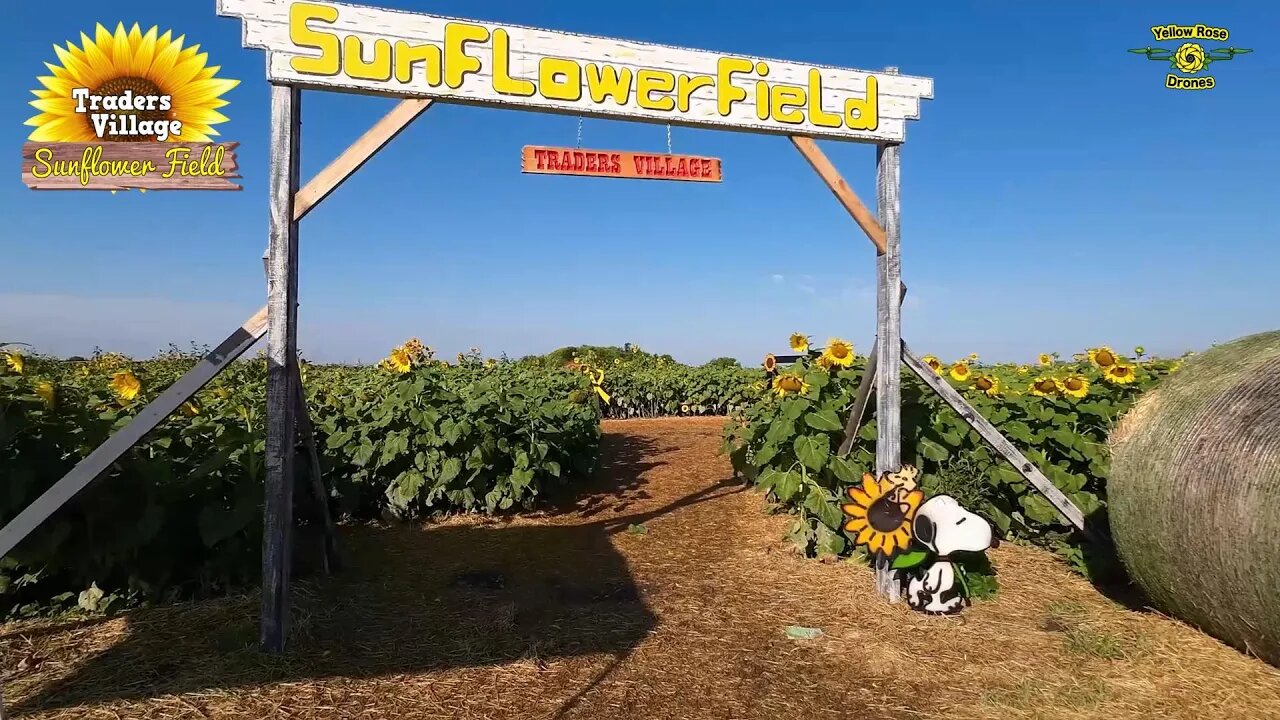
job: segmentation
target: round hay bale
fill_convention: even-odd
[[[1197,355],[1137,402],[1111,433],[1112,470],[1108,485],[1108,519],[1121,561],[1156,607],[1270,663],[1280,665],[1280,331],[1249,336]]]

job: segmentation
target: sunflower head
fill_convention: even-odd
[[[976,377],[973,382],[973,387],[991,397],[995,397],[999,394],[1000,388],[999,380],[993,376],[983,374]]]
[[[925,355],[921,361],[934,371],[938,375],[942,375],[944,371],[944,365],[936,356],[930,355]]]
[[[1045,367],[1052,365],[1054,363],[1054,359],[1052,355],[1048,353],[1040,353],[1037,358],[1037,361],[1040,366]]]
[[[200,412],[199,407],[189,400],[183,403],[180,409],[181,413],[186,417],[191,418],[197,416]]]
[[[20,375],[24,373],[24,369],[25,365],[23,357],[19,352],[10,352],[5,354],[5,358],[6,364],[10,370]]]
[[[412,362],[413,358],[409,350],[402,346],[393,349],[386,361],[389,369],[401,374],[407,374],[412,368]]]
[[[56,394],[54,386],[49,382],[43,381],[36,384],[34,388],[35,393],[40,397],[46,406],[50,409],[54,408],[56,400]]]
[[[906,549],[910,544],[912,523],[916,512],[923,499],[923,492],[919,489],[896,483],[892,474],[887,473],[878,480],[870,472],[862,476],[862,484],[847,488],[847,494],[852,502],[842,505],[842,510],[849,518],[843,527],[845,531],[855,536],[855,544],[866,546],[870,554],[888,558]]]
[[[1042,376],[1035,379],[1029,386],[1029,392],[1033,395],[1040,397],[1047,397],[1055,395],[1059,392],[1060,387],[1058,382],[1055,378]]]
[[[852,364],[854,357],[854,349],[852,345],[846,341],[838,338],[830,338],[823,352],[822,357],[826,359],[828,367],[848,367]]]
[[[1075,398],[1082,398],[1088,393],[1089,383],[1088,379],[1080,375],[1071,375],[1060,381],[1059,385],[1062,393],[1067,396]]]
[[[792,334],[789,339],[789,346],[791,350],[797,353],[804,353],[808,352],[810,344],[809,339],[806,335],[797,332]]]
[[[1197,43],[1188,42],[1182,44],[1176,51],[1174,55],[1174,65],[1179,71],[1189,74],[1195,74],[1204,68],[1206,64],[1206,53],[1202,46]]]
[[[772,373],[776,371],[777,363],[776,357],[771,353],[765,355],[763,366],[767,373]]]
[[[207,65],[208,54],[200,52],[199,44],[184,47],[185,35],[174,39],[170,30],[160,34],[155,25],[144,33],[136,22],[129,31],[120,22],[113,33],[99,23],[92,39],[82,32],[80,48],[70,41],[65,48],[53,46],[59,65],[45,64],[53,74],[37,78],[44,88],[32,91],[37,99],[29,103],[40,113],[24,123],[35,128],[28,139],[34,142],[87,142],[158,139],[158,135],[99,135],[91,119],[95,112],[77,112],[80,101],[71,93],[79,87],[96,96],[121,96],[127,90],[138,96],[159,98],[142,110],[104,111],[119,115],[137,115],[139,121],[181,123],[164,139],[171,142],[211,142],[218,133],[212,127],[229,119],[217,110],[228,103],[220,97],[240,81],[215,77],[220,67]]]
[[[1115,365],[1119,360],[1113,351],[1108,347],[1101,347],[1088,350],[1088,355],[1089,361],[1099,368],[1104,370],[1109,367]]]
[[[113,391],[120,401],[127,403],[136,398],[141,389],[141,381],[131,371],[125,370],[113,374],[108,387]]]
[[[952,379],[963,382],[969,380],[971,373],[971,369],[966,361],[958,361],[951,365],[949,373]]]
[[[1127,384],[1136,381],[1136,375],[1134,366],[1126,363],[1120,363],[1118,362],[1105,368],[1104,373],[1104,378],[1110,382],[1117,384]]]
[[[795,374],[784,374],[777,377],[773,380],[772,387],[773,391],[780,397],[789,394],[802,394],[808,391],[810,387],[808,383],[801,377]]]
[[[1016,372],[1021,375],[1026,375],[1031,372],[1031,368],[1026,365],[1020,365],[1016,367]]]

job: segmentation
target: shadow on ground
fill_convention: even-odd
[[[255,597],[134,612],[128,618],[127,635],[59,681],[52,682],[13,709],[22,712],[269,683],[339,677],[370,677],[606,653],[621,659],[646,638],[657,622],[610,537],[631,527],[684,506],[742,490],[730,479],[644,512],[624,512],[636,502],[649,499],[643,473],[662,463],[651,458],[663,452],[644,439],[607,436],[601,471],[572,497],[562,494],[544,515],[548,525],[495,523],[343,528],[347,570],[325,581],[296,585],[289,652],[282,656],[266,656],[257,651],[258,607]]]

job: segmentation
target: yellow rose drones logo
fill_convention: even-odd
[[[24,123],[34,128],[23,147],[22,180],[30,188],[44,190],[86,189],[115,191],[124,189],[207,190],[239,190],[234,142],[217,142],[215,126],[229,119],[218,110],[229,103],[221,97],[240,81],[217,77],[220,67],[208,65],[208,54],[168,30],[161,34],[156,26],[144,32],[136,23],[128,31],[121,22],[113,33],[98,23],[93,39],[81,32],[79,48],[69,40],[65,48],[53,45],[58,64],[44,63],[52,74],[37,78],[43,88],[32,91],[36,99],[28,103],[39,112]]]
[[[1166,73],[1165,87],[1169,89],[1188,90],[1206,90],[1216,87],[1216,79],[1210,75],[1201,75],[1211,63],[1231,60],[1240,55],[1252,52],[1252,50],[1232,47],[1221,47],[1207,50],[1199,41],[1226,42],[1229,38],[1229,30],[1223,28],[1200,24],[1184,26],[1169,24],[1149,28],[1157,42],[1183,42],[1176,48],[1151,47],[1131,49],[1128,52],[1145,55],[1149,60],[1169,62],[1172,69],[1181,74]]]

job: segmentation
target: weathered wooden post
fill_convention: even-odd
[[[288,631],[291,564],[292,504],[297,397],[296,340],[298,272],[298,226],[294,216],[294,203],[299,181],[300,91],[296,86],[272,85],[269,178],[268,341],[266,468],[263,540],[261,650],[274,653],[283,651]]]
[[[877,256],[877,330],[875,387],[877,408],[876,472],[878,476],[901,469],[901,359],[900,288],[901,281],[899,215],[899,163],[900,143],[882,143],[877,145],[877,215],[885,236],[885,251]],[[879,558],[876,567],[876,582],[879,592],[892,602],[899,600],[898,573],[890,568],[890,559]],[[885,73],[896,74],[897,68],[889,67]]]

